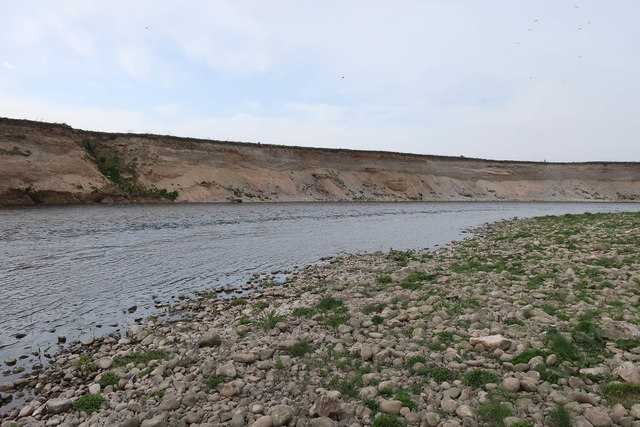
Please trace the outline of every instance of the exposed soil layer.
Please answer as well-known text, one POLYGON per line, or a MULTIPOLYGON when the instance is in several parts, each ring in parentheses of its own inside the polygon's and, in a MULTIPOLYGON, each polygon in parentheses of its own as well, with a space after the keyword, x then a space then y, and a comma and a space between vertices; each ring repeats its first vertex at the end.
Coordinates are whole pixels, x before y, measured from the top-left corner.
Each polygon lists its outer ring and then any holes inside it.
POLYGON ((94 132, 74 129, 66 125, 0 118, 0 204, 40 204, 144 202, 309 201, 402 201, 411 200, 440 201, 611 201, 640 200, 640 162, 549 163, 489 160, 382 152, 293 147, 149 135, 94 132))

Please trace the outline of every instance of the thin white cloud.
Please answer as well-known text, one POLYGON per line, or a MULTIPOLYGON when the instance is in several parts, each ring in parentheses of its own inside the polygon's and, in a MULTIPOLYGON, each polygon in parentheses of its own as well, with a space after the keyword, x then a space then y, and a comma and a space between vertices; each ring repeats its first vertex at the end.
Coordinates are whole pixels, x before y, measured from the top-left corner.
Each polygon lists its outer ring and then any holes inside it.
POLYGON ((14 69, 16 67, 13 64, 7 61, 3 61, 3 66, 6 68, 10 69, 14 69))
POLYGON ((153 111, 163 114, 168 115, 172 115, 179 114, 180 112, 180 107, 176 104, 172 103, 168 103, 166 104, 162 104, 153 106, 153 111))
POLYGON ((119 65, 132 77, 137 80, 145 80, 149 76, 151 68, 151 60, 149 54, 145 49, 138 47, 123 47, 118 53, 116 58, 119 65))

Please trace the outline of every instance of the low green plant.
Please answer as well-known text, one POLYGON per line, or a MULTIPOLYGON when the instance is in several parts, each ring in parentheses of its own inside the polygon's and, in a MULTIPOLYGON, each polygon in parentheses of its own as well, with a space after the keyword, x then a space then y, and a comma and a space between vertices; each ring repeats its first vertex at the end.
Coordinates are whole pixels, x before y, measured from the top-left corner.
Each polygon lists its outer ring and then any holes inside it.
POLYGON ((581 355, 579 350, 576 345, 559 332, 556 331, 549 334, 550 348, 551 352, 555 353, 559 359, 564 360, 572 361, 580 359, 581 355))
POLYGON ((84 354, 80 354, 78 359, 74 364, 82 371, 90 371, 93 365, 92 364, 92 354, 86 353, 82 353, 84 354))
POLYGON ((383 323, 384 322, 384 318, 378 315, 375 315, 371 318, 371 322, 376 325, 379 325, 383 323))
POLYGON ((374 399, 368 398, 366 398, 362 400, 363 407, 364 406, 370 409, 371 411, 372 416, 375 416, 380 410, 380 408, 378 402, 374 399))
POLYGON ((549 355, 548 351, 533 348, 525 350, 511 359, 510 362, 514 364, 523 363, 528 363, 531 358, 539 356, 545 357, 549 355))
POLYGON ((251 304, 253 310, 257 312, 263 311, 265 309, 270 305, 265 301, 259 301, 251 304))
POLYGON ((204 378, 202 389, 207 392, 212 392, 216 391, 218 386, 226 382, 226 378, 224 375, 217 374, 213 375, 209 375, 204 378))
POLYGON ((458 376, 456 372, 444 367, 420 367, 415 373, 416 375, 424 377, 433 379, 435 382, 440 383, 447 381, 451 381, 455 380, 458 376))
POLYGON ((341 379, 335 375, 330 382, 329 385, 331 388, 338 391, 343 395, 355 398, 358 396, 359 388, 362 384, 362 380, 361 377, 355 377, 351 379, 341 379))
POLYGON ((379 416, 375 418, 371 425, 373 427, 406 427, 407 423, 399 418, 398 416, 394 415, 385 414, 379 416))
POLYGON ((148 364, 152 360, 165 360, 169 359, 169 355, 166 351, 160 350, 151 349, 144 351, 136 351, 129 353, 125 355, 116 355, 113 359, 113 366, 116 367, 124 366, 130 363, 141 364, 148 364))
POLYGON ((371 304, 364 307, 361 310, 363 314, 369 314, 378 312, 382 311, 385 307, 387 303, 382 302, 375 304, 371 304))
POLYGON ((423 363, 427 362, 425 357, 420 355, 415 355, 417 356, 412 356, 408 358, 405 362, 405 366, 410 369, 414 364, 419 363, 423 363))
POLYGON ((117 384, 120 378, 119 376, 112 372, 107 372, 102 374, 100 378, 97 382, 101 387, 106 387, 110 385, 114 385, 117 384))
POLYGON ((387 398, 393 396, 393 392, 390 388, 384 387, 386 388, 383 388, 378 391, 378 395, 382 397, 386 397, 387 398))
POLYGON ((165 394, 165 390, 157 390, 144 396, 140 399, 143 403, 149 400, 149 399, 156 398, 162 399, 163 398, 165 394))
POLYGON ((536 426, 532 423, 528 421, 522 420, 516 422, 511 424, 510 427, 534 427, 536 426))
POLYGON ((341 300, 328 295, 322 298, 316 306, 319 310, 326 311, 333 311, 344 306, 344 302, 341 300))
POLYGON ((508 317, 503 320, 503 324, 504 323, 508 325, 518 325, 522 326, 526 325, 520 320, 514 317, 508 317))
POLYGON ((476 410, 479 420, 493 427, 505 427, 504 419, 512 414, 512 411, 505 405, 494 399, 490 399, 487 401, 477 406, 476 410))
POLYGON ((423 271, 417 270, 413 270, 407 277, 405 280, 407 282, 422 282, 432 280, 433 280, 438 276, 435 274, 429 274, 423 271))
POLYGON ((232 307, 239 306, 243 305, 243 306, 247 304, 247 301, 241 298, 237 298, 230 302, 232 303, 228 304, 232 307))
POLYGON ((138 377, 142 378, 143 377, 146 375, 150 374, 154 369, 153 367, 148 367, 142 370, 138 373, 138 377))
POLYGON ((612 406, 619 403, 628 408, 629 408, 634 404, 640 402, 640 385, 627 382, 610 382, 612 383, 605 384, 601 386, 601 392, 607 399, 612 406))
POLYGON ((297 317, 309 317, 313 316, 316 312, 315 308, 309 307, 295 307, 292 312, 292 316, 297 317))
POLYGON ((410 260, 418 260, 414 255, 414 250, 401 251, 390 249, 388 256, 387 254, 387 259, 392 260, 396 262, 398 266, 406 266, 410 260))
POLYGON ((570 413, 566 409, 563 405, 557 404, 550 412, 547 418, 547 424, 551 427, 571 427, 572 423, 572 418, 570 413))
POLYGON ((407 407, 411 409, 416 409, 417 407, 416 403, 412 401, 410 397, 408 392, 405 390, 398 390, 394 395, 394 399, 402 402, 402 406, 407 407))
POLYGON ((496 373, 487 370, 481 369, 473 369, 475 370, 468 371, 462 379, 462 383, 474 389, 481 387, 488 383, 499 383, 500 379, 496 373))
POLYGON ((98 394, 87 393, 73 401, 72 406, 73 410, 77 412, 84 412, 89 415, 98 410, 104 401, 107 399, 98 394))
POLYGON ((615 341, 616 344, 620 347, 626 350, 630 350, 639 346, 640 346, 640 339, 636 338, 634 339, 620 339, 615 341))
POLYGON ((286 318, 286 316, 276 314, 275 310, 270 311, 272 312, 265 313, 257 319, 257 323, 265 330, 269 330, 274 328, 278 322, 280 322, 286 318))
POLYGON ((292 357, 298 357, 311 352, 313 349, 310 343, 306 340, 300 340, 284 351, 292 357))
POLYGON ((325 324, 336 329, 341 325, 345 324, 349 320, 350 316, 347 312, 343 311, 328 315, 325 320, 325 324))
POLYGON ((381 276, 376 279, 377 282, 381 284, 387 284, 392 282, 392 278, 390 276, 386 275, 385 276, 381 276))

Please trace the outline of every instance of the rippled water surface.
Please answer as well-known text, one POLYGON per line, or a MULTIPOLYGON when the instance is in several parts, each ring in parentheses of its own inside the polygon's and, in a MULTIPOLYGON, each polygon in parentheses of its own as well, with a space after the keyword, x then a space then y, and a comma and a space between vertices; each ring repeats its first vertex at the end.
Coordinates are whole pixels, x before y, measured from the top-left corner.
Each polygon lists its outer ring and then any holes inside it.
MULTIPOLYGON (((178 294, 230 284, 237 286, 244 283, 252 273, 285 269, 319 261, 321 257, 351 252, 432 247, 462 237, 461 229, 506 218, 553 214, 630 210, 640 210, 639 204, 453 203, 409 203, 323 204, 298 203, 294 204, 228 204, 79 206, 0 208, 0 364, 6 358, 30 354, 54 344, 58 334, 65 334, 69 339, 104 334, 152 311, 154 300, 173 301, 178 294), (133 314, 125 312, 133 304, 140 308, 133 314)), ((31 354, 22 364, 27 366, 39 359, 31 354)))

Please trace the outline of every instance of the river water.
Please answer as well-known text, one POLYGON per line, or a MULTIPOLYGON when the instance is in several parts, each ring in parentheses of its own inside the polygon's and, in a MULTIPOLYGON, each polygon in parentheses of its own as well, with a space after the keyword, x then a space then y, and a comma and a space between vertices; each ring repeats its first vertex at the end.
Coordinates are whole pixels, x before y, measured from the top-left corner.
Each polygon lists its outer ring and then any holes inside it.
POLYGON ((7 378, 15 377, 2 362, 9 357, 23 357, 16 366, 29 366, 37 361, 49 346, 54 354, 58 334, 65 334, 69 340, 108 333, 154 311, 154 302, 175 302, 179 294, 191 294, 196 290, 242 285, 255 273, 287 270, 343 253, 430 248, 463 238, 463 229, 507 218, 570 213, 640 210, 640 204, 563 203, 301 203, 279 204, 212 204, 47 206, 0 209, 0 364, 7 378), (125 310, 134 305, 139 308, 132 314, 125 310))

